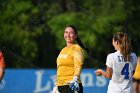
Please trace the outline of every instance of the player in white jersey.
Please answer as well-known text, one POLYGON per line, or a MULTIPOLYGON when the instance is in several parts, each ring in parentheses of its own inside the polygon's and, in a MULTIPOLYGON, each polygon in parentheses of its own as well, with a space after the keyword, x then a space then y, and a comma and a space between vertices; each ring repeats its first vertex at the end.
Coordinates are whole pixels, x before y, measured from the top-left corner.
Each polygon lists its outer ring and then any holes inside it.
POLYGON ((106 64, 107 66, 106 71, 104 71, 101 69, 96 70, 95 73, 98 76, 104 75, 103 76, 110 79, 109 86, 108 84, 108 89, 107 93, 133 93, 133 80, 132 75, 133 77, 133 71, 135 70, 137 61, 137 57, 135 53, 132 52, 131 44, 130 40, 127 35, 126 33, 118 32, 114 34, 112 41, 112 43, 116 51, 117 52, 111 53, 107 56, 106 64))

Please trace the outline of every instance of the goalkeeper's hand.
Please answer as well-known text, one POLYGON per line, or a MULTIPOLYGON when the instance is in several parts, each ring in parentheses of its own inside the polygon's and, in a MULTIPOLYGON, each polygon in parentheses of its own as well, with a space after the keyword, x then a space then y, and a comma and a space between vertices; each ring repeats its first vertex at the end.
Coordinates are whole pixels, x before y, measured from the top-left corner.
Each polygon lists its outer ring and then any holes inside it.
POLYGON ((79 91, 80 89, 78 81, 78 76, 74 76, 73 78, 74 79, 70 81, 69 84, 69 85, 72 90, 79 91))
POLYGON ((61 93, 58 91, 58 87, 56 86, 56 82, 53 88, 52 93, 61 93))

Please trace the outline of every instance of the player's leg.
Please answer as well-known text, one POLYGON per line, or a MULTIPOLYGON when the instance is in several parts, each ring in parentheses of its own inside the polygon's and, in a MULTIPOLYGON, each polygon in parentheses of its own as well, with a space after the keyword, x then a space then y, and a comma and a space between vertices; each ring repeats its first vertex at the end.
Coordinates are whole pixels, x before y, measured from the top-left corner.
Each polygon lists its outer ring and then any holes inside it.
POLYGON ((137 93, 137 89, 138 85, 137 80, 133 79, 133 81, 134 93, 137 93))
POLYGON ((140 93, 140 79, 138 82, 138 93, 140 93))

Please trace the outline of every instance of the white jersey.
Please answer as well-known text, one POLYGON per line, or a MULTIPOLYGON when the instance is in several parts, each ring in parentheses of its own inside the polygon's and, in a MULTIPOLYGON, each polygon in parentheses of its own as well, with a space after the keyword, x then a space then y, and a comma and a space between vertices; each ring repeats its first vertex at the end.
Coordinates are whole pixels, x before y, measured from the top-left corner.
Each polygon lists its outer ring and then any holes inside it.
POLYGON ((135 53, 131 53, 131 58, 130 62, 125 62, 123 57, 121 53, 119 52, 121 51, 117 51, 117 52, 112 53, 107 56, 106 64, 107 66, 112 68, 113 70, 112 77, 109 83, 108 90, 108 92, 106 93, 133 93, 133 71, 135 70, 137 61, 137 57, 135 53))

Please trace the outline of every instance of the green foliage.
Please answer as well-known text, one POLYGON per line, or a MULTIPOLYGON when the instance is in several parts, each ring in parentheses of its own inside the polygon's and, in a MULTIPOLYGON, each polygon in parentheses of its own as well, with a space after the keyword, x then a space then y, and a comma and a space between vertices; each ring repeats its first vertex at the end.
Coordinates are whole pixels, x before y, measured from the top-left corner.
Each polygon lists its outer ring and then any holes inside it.
POLYGON ((11 65, 18 68, 21 67, 32 67, 31 63, 28 62, 32 62, 37 56, 37 52, 38 50, 37 45, 33 38, 34 38, 33 34, 36 33, 36 36, 40 34, 41 32, 41 30, 39 29, 35 29, 34 32, 30 32, 29 26, 28 23, 31 15, 35 13, 36 13, 34 8, 33 7, 33 6, 30 1, 26 2, 22 1, 17 3, 17 1, 15 0, 11 0, 13 1, 6 2, 8 3, 4 2, 2 3, 6 5, 4 6, 1 12, 0 19, 0 29, 1 27, 0 35, 1 35, 0 37, 1 43, 0 43, 2 48, 6 48, 6 49, 2 51, 5 53, 6 57, 6 62, 10 62, 11 63, 7 63, 7 67, 9 67, 11 65), (11 56, 13 60, 10 60, 9 57, 6 56, 11 56), (31 13, 29 14, 28 12, 30 11, 31 13), (9 50, 6 52, 4 51, 9 50), (12 52, 11 54, 9 53, 12 52), (16 55, 13 55, 14 54, 16 55))
POLYGON ((94 35, 93 31, 90 31, 90 29, 87 29, 84 27, 88 26, 87 21, 86 23, 87 19, 83 14, 79 13, 63 13, 65 14, 58 15, 52 18, 48 23, 48 24, 52 30, 52 34, 54 34, 55 35, 57 39, 56 44, 58 45, 57 48, 60 49, 65 45, 65 43, 63 35, 65 28, 67 25, 71 25, 71 24, 76 26, 77 27, 79 36, 83 42, 87 43, 88 44, 90 43, 91 44, 93 40, 94 42, 94 37, 91 37, 89 41, 88 36, 93 34, 94 35), (86 32, 87 34, 84 33, 86 32))
POLYGON ((62 2, 62 0, 49 0, 45 1, 41 0, 10 0, 12 1, 6 0, 0 2, 0 45, 3 52, 5 56, 7 63, 7 67, 14 67, 18 68, 29 67, 56 67, 56 58, 59 52, 65 45, 65 41, 63 37, 64 30, 66 26, 71 24, 76 26, 78 30, 78 35, 90 52, 89 55, 89 59, 86 59, 85 66, 83 67, 105 67, 105 62, 107 54, 114 51, 112 44, 112 34, 117 31, 123 31, 129 33, 133 39, 134 50, 135 50, 137 54, 140 54, 139 45, 138 41, 140 36, 139 28, 140 16, 139 0, 123 0, 125 1, 119 0, 115 1, 107 0, 106 1, 102 0, 89 0, 85 1, 77 0, 66 1, 62 2))

